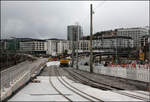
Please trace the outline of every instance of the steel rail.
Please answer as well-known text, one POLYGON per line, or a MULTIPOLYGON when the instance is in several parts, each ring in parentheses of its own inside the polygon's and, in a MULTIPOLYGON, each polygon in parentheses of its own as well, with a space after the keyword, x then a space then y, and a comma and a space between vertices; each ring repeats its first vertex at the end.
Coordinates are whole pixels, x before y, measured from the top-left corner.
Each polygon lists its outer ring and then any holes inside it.
POLYGON ((138 93, 146 96, 150 96, 150 93, 145 93, 141 92, 137 91, 139 92, 136 91, 135 93, 138 93))
MULTIPOLYGON (((65 87, 73 92, 81 97, 83 97, 83 98, 92 102, 94 101, 92 100, 91 99, 86 97, 78 92, 72 89, 65 84, 63 84, 65 83, 61 81, 58 77, 58 76, 57 77, 57 78, 60 82, 61 84, 65 86, 65 87)), ((55 69, 56 76, 57 75, 58 75, 58 74, 56 70, 55 69)))
POLYGON ((80 92, 94 99, 99 101, 104 102, 104 101, 100 99, 86 93, 80 90, 69 83, 63 78, 62 77, 58 69, 57 70, 57 71, 61 79, 67 84, 71 87, 80 92))
MULTIPOLYGON (((115 90, 115 94, 116 93, 130 97, 138 99, 145 101, 149 101, 150 99, 149 98, 145 98, 140 96, 129 93, 125 92, 121 92, 117 91, 117 93, 115 90)), ((114 92, 114 91, 113 90, 113 92, 114 92)))
MULTIPOLYGON (((65 69, 65 71, 67 71, 71 76, 77 80, 79 80, 81 83, 89 85, 93 87, 100 88, 104 90, 110 90, 115 89, 110 87, 110 86, 104 84, 103 86, 101 83, 97 83, 96 81, 91 80, 88 78, 84 76, 82 76, 78 73, 75 74, 79 74, 82 78, 82 79, 78 76, 74 74, 68 70, 65 69), (85 79, 87 80, 84 80, 85 79), (92 83, 89 83, 90 82, 92 83), (94 83, 93 84, 93 82, 94 82, 94 83), (97 84, 97 85, 96 86, 96 84, 97 84), (105 86, 104 87, 104 85, 105 85, 105 86)), ((74 71, 74 73, 75 73, 75 72, 74 71)))
POLYGON ((72 102, 72 100, 67 97, 55 87, 55 86, 52 82, 50 76, 50 70, 49 73, 49 81, 53 88, 61 95, 70 102, 72 102))
MULTIPOLYGON (((113 92, 123 95, 134 98, 146 101, 150 100, 149 98, 146 98, 136 95, 130 93, 130 94, 126 92, 122 92, 114 91, 113 92)), ((99 84, 102 84, 100 83, 95 81, 89 78, 88 78, 84 75, 72 70, 74 73, 72 73, 69 71, 65 69, 67 71, 71 73, 70 75, 73 75, 75 73, 81 76, 82 77, 87 79, 91 81, 92 82, 99 84)), ((115 88, 110 88, 111 90, 113 90, 111 89, 116 90, 115 88)), ((78 78, 79 78, 79 77, 78 76, 78 78)), ((107 85, 107 84, 106 83, 106 85, 107 85)))
POLYGON ((109 90, 114 90, 119 89, 120 90, 124 90, 124 89, 113 86, 109 85, 104 83, 98 82, 87 77, 86 76, 79 73, 73 70, 71 70, 75 73, 76 73, 81 76, 95 83, 98 83, 100 85, 104 85, 104 87, 108 86, 109 90))

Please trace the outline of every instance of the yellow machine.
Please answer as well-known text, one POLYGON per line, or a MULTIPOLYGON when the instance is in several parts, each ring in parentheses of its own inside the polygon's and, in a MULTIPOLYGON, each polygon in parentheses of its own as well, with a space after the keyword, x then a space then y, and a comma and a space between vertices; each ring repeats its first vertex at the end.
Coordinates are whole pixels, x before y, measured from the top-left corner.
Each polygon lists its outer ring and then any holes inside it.
POLYGON ((58 57, 56 56, 52 56, 48 58, 48 61, 57 61, 58 59, 58 57))
POLYGON ((48 59, 48 61, 51 61, 52 60, 50 56, 48 59))
POLYGON ((63 59, 60 59, 60 67, 69 67, 69 62, 70 60, 65 58, 61 58, 63 59))

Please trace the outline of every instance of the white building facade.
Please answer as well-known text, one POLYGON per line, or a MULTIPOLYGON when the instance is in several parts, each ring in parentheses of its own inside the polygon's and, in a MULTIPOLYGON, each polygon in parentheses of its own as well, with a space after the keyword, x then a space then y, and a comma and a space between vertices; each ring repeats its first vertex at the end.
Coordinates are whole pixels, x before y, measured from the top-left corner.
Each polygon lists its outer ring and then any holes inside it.
POLYGON ((117 36, 124 36, 131 37, 133 40, 133 46, 136 47, 140 47, 140 43, 142 36, 147 35, 148 35, 149 32, 148 29, 144 28, 121 28, 123 29, 118 29, 117 32, 117 36))
POLYGON ((47 40, 47 53, 46 51, 47 54, 55 56, 63 54, 67 49, 68 54, 72 52, 69 51, 71 50, 70 47, 71 46, 70 43, 71 45, 70 41, 66 40, 47 40))
MULTIPOLYGON (((47 40, 47 54, 56 56, 59 55, 63 54, 66 50, 68 54, 71 54, 73 49, 72 48, 72 44, 73 42, 68 40, 47 40)), ((88 40, 79 40, 78 45, 78 52, 89 52, 90 41, 88 40)), ((76 52, 77 48, 77 41, 74 41, 74 48, 75 47, 74 51, 76 52)))
POLYGON ((27 52, 36 53, 39 54, 37 53, 42 54, 46 54, 47 46, 47 44, 45 40, 31 40, 27 41, 21 41, 19 45, 20 45, 20 51, 27 52))
POLYGON ((133 39, 132 41, 131 37, 129 37, 123 36, 125 37, 121 36, 114 36, 110 37, 101 37, 103 38, 93 40, 93 47, 92 45, 93 49, 98 49, 105 48, 103 49, 112 48, 117 48, 115 47, 120 48, 129 48, 127 47, 133 48, 133 39))
POLYGON ((79 40, 79 47, 78 45, 79 52, 89 52, 90 44, 90 40, 79 40))
POLYGON ((66 50, 69 54, 70 51, 69 46, 69 41, 65 40, 62 40, 58 42, 58 52, 56 53, 61 54, 63 54, 66 50))
POLYGON ((47 40, 47 49, 46 54, 53 55, 53 56, 56 55, 57 51, 57 46, 58 40, 47 40))

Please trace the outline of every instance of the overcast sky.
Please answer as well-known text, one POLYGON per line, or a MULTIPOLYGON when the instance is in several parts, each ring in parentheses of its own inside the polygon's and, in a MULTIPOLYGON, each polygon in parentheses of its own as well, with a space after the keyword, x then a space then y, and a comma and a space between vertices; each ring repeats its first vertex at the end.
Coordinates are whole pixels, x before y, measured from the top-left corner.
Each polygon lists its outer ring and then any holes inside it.
POLYGON ((70 25, 74 24, 77 22, 83 27, 83 31, 84 35, 89 35, 90 30, 89 29, 90 25, 89 25, 90 3, 94 4, 93 5, 94 10, 95 14, 93 16, 93 20, 94 32, 96 32, 118 28, 127 27, 137 27, 148 26, 149 24, 149 1, 96 1, 98 2, 90 1, 56 1, 19 1, 2 1, 1 4, 1 32, 2 38, 19 37, 42 38, 40 39, 57 38, 61 38, 66 39, 67 37, 67 26, 70 25))

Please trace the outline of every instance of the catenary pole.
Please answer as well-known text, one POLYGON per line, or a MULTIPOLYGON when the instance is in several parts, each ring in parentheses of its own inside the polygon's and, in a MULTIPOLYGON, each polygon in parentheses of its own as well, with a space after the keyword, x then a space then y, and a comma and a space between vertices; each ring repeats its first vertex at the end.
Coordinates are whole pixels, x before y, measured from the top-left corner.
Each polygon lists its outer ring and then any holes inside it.
POLYGON ((93 18, 93 11, 92 4, 90 4, 90 72, 93 73, 93 55, 92 48, 92 44, 93 30, 93 20, 92 22, 93 18))
POLYGON ((79 45, 78 47, 79 41, 79 26, 77 22, 77 48, 76 59, 77 57, 76 69, 78 69, 78 49, 79 45))
POLYGON ((71 64, 72 68, 74 64, 74 34, 75 32, 73 27, 72 41, 72 66, 71 64))

